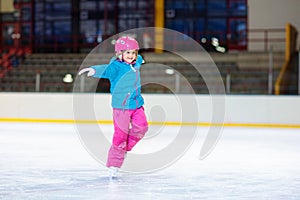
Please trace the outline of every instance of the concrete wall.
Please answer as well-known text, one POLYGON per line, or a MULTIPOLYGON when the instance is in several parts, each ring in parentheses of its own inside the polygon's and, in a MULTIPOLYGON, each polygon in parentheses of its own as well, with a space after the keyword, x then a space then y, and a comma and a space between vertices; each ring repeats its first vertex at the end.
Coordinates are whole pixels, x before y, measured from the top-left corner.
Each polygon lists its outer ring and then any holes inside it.
MULTIPOLYGON (((300 8, 300 0, 284 0, 286 1, 280 0, 248 0, 248 25, 249 29, 266 29, 273 28, 277 29, 278 28, 285 28, 287 23, 291 23, 299 31, 300 29, 300 20, 299 16, 300 8)), ((249 50, 255 50, 259 48, 256 44, 249 44, 249 50)), ((272 47, 276 49, 275 50, 282 47, 278 46, 281 44, 276 44, 272 47)), ((281 35, 273 34, 275 38, 281 37, 281 35)), ((298 36, 298 47, 300 43, 299 35, 298 36)))
MULTIPOLYGON (((242 126, 274 126, 293 127, 300 128, 300 96, 271 96, 241 95, 218 96, 200 95, 155 95, 145 94, 145 110, 149 121, 154 122, 167 122, 171 125, 177 125, 191 123, 195 125, 208 125, 212 123, 218 123, 223 121, 215 121, 211 119, 216 115, 220 115, 216 117, 225 121, 225 125, 242 126), (225 113, 221 110, 225 107, 225 113), (195 119, 195 114, 199 118, 195 119)), ((28 93, 0 93, 0 122, 7 122, 11 121, 16 122, 24 121, 31 122, 63 122, 72 123, 74 119, 74 110, 76 114, 75 120, 97 120, 104 123, 111 123, 112 115, 110 104, 110 94, 74 94, 28 93), (91 107, 91 113, 87 112, 91 107)))

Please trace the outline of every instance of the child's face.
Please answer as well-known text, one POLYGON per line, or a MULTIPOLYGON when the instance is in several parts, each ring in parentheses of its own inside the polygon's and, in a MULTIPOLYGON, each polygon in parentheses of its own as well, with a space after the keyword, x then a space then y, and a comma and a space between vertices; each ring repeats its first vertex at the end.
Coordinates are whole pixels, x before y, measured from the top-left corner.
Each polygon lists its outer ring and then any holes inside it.
POLYGON ((137 57, 137 53, 136 50, 127 50, 123 52, 123 60, 128 63, 131 63, 135 61, 137 57))

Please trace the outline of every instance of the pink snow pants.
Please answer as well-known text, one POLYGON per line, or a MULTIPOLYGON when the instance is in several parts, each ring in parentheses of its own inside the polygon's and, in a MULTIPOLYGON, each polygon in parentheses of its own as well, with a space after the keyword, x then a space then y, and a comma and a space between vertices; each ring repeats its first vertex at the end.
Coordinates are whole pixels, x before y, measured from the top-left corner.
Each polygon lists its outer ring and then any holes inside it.
POLYGON ((112 144, 108 153, 107 168, 112 166, 120 168, 122 166, 125 156, 126 152, 131 150, 137 143, 139 141, 143 138, 145 134, 148 129, 148 125, 144 111, 143 107, 133 110, 113 109, 114 134, 112 144))

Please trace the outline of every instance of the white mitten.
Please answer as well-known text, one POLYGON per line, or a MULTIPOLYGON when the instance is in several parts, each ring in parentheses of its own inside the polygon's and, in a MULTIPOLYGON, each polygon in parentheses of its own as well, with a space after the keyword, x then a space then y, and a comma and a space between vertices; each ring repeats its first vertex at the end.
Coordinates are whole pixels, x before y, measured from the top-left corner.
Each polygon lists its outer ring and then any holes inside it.
POLYGON ((82 75, 82 74, 87 72, 87 76, 89 77, 94 75, 96 73, 95 69, 91 68, 83 68, 85 69, 81 69, 78 74, 78 75, 82 75))

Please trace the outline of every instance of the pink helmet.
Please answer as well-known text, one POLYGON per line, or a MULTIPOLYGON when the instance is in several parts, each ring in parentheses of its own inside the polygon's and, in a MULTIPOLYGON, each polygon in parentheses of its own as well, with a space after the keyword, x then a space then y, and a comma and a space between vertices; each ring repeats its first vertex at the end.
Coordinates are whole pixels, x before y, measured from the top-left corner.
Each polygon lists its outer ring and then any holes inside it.
POLYGON ((117 39, 115 46, 115 52, 119 52, 125 50, 139 50, 139 45, 137 41, 133 38, 128 36, 124 36, 117 39))

